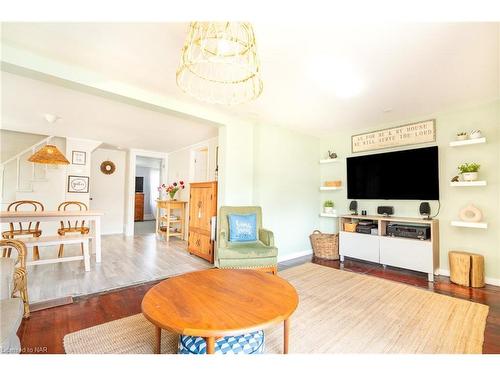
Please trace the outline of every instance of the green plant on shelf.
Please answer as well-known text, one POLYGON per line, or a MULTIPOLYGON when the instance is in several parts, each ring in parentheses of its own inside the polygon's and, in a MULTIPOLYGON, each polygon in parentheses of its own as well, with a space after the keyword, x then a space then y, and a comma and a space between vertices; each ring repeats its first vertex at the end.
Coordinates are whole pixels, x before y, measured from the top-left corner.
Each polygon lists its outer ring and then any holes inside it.
POLYGON ((324 208, 328 207, 333 208, 334 206, 334 202, 331 200, 326 200, 323 205, 323 207, 326 207, 324 208))
POLYGON ((480 164, 476 163, 465 163, 459 166, 458 165, 458 170, 459 170, 461 174, 466 173, 473 173, 478 172, 478 171, 480 168, 480 164))

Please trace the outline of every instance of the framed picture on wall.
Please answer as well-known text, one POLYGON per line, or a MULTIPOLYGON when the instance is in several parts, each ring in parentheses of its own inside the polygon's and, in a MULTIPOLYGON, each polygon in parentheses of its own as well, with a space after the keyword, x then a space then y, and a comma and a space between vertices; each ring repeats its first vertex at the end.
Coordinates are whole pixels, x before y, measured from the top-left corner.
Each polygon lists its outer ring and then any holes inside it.
POLYGON ((79 165, 86 165, 86 152, 82 151, 72 151, 72 164, 79 165))
POLYGON ((69 175, 68 178, 68 193, 89 193, 89 177, 85 176, 79 176, 69 175))

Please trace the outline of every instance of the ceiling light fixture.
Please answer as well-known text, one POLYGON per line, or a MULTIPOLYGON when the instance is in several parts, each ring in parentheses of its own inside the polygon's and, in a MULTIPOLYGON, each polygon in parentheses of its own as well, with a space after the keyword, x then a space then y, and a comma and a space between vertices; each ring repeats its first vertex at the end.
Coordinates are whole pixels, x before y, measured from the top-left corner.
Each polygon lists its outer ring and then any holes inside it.
POLYGON ((263 85, 260 75, 260 66, 257 54, 255 36, 251 24, 243 22, 192 22, 182 51, 180 65, 176 74, 177 85, 185 92, 194 97, 205 102, 229 105, 241 104, 255 99, 262 93, 263 85))
POLYGON ((66 165, 70 164, 64 155, 58 150, 56 146, 52 145, 45 145, 27 160, 34 163, 47 164, 66 165))
POLYGON ((47 113, 43 115, 45 119, 48 123, 53 124, 58 121, 62 117, 52 114, 47 113))
MULTIPOLYGON (((66 165, 70 164, 62 152, 54 145, 47 144, 29 157, 28 160, 30 162, 42 164, 62 165, 66 165)), ((45 114, 44 117, 48 123, 53 124, 62 117, 51 114, 45 114)))

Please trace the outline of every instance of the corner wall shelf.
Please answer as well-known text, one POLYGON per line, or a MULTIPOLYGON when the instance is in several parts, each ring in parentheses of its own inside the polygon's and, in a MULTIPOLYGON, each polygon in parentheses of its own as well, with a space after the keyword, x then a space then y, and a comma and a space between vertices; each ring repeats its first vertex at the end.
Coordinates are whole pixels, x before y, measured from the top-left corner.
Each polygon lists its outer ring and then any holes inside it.
POLYGON ((450 148, 451 147, 455 147, 471 145, 476 144, 486 143, 486 138, 484 137, 481 138, 464 140, 460 141, 453 141, 449 143, 450 148))
POLYGON ((325 164, 338 162, 340 160, 337 158, 333 159, 322 159, 318 162, 321 164, 325 164))
POLYGON ((474 222, 456 221, 452 221, 451 224, 453 226, 460 227, 475 228, 482 229, 486 229, 488 228, 488 224, 484 222, 474 222))
POLYGON ((450 186, 462 187, 481 186, 485 186, 487 185, 487 181, 460 181, 458 182, 452 182, 451 181, 450 186))
POLYGON ((329 187, 321 186, 320 189, 320 191, 331 191, 340 190, 343 188, 341 187, 329 187))
POLYGON ((332 214, 324 213, 320 213, 319 216, 329 218, 337 218, 339 217, 338 214, 332 214))

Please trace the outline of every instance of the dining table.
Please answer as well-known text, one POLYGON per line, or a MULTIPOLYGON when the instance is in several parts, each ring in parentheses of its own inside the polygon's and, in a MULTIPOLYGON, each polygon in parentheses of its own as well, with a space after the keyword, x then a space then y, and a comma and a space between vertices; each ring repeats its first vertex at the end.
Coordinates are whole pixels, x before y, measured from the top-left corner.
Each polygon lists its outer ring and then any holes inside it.
POLYGON ((103 212, 90 210, 86 211, 73 211, 0 211, 0 224, 16 223, 39 222, 52 222, 84 220, 89 222, 90 226, 91 252, 96 254, 96 262, 100 263, 102 259, 101 252, 101 218, 104 214, 103 212))

